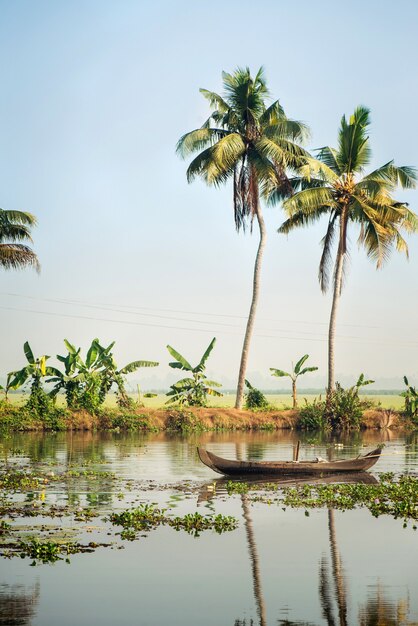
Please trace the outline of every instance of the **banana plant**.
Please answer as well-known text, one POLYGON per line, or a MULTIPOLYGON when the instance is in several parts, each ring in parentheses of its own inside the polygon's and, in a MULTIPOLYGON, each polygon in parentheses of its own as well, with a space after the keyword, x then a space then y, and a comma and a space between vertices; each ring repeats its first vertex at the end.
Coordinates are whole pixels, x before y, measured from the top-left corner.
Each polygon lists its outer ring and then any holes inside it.
POLYGON ((106 347, 101 345, 99 339, 94 338, 88 350, 84 361, 81 355, 81 349, 77 348, 66 339, 64 341, 67 351, 67 355, 57 355, 57 359, 64 364, 64 372, 60 372, 47 382, 55 383, 50 395, 56 396, 62 388, 65 392, 67 403, 70 408, 85 408, 89 410, 95 410, 104 402, 106 395, 115 383, 117 389, 118 403, 122 406, 127 406, 130 402, 125 386, 125 376, 135 371, 140 367, 151 367, 158 366, 158 362, 148 361, 134 361, 119 369, 111 351, 116 342, 111 343, 106 347))
POLYGON ((23 386, 30 381, 31 385, 31 395, 37 390, 41 389, 41 379, 47 376, 56 376, 60 371, 53 367, 47 365, 47 361, 50 357, 46 354, 36 358, 35 357, 28 341, 24 342, 24 353, 28 362, 27 365, 20 370, 9 372, 7 379, 6 390, 15 390, 23 386))
POLYGON ((406 415, 410 417, 416 417, 418 413, 418 392, 415 387, 411 386, 406 376, 405 375, 403 379, 407 389, 399 395, 405 398, 405 402, 404 406, 406 415))
POLYGON ((293 409, 297 409, 297 388, 296 390, 297 381, 296 383, 298 377, 307 373, 318 370, 318 367, 314 366, 301 369, 303 365, 310 356, 306 354, 301 357, 293 368, 293 362, 292 365, 293 370, 289 373, 279 369, 274 368, 270 368, 271 373, 272 376, 281 377, 289 377, 292 382, 292 387, 293 409))
POLYGON ((170 386, 170 390, 166 395, 170 397, 166 404, 171 404, 176 403, 185 406, 206 406, 208 395, 219 397, 223 395, 213 387, 221 387, 222 384, 212 380, 208 380, 205 374, 206 364, 209 356, 212 351, 217 338, 213 338, 198 364, 194 367, 178 352, 168 344, 167 349, 172 357, 177 361, 170 362, 169 366, 175 369, 179 369, 189 372, 191 376, 180 380, 170 386))

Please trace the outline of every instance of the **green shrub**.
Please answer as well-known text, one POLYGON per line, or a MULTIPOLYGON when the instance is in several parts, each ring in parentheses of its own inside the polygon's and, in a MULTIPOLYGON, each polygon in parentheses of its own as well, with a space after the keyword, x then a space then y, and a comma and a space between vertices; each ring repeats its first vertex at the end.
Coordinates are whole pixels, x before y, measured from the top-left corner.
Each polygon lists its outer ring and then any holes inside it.
POLYGON ((200 418, 190 411, 183 411, 179 410, 170 412, 166 424, 167 430, 187 434, 193 432, 200 432, 206 430, 206 429, 200 418))
POLYGON ((111 428, 117 428, 123 430, 150 430, 148 416, 145 414, 139 414, 123 411, 111 416, 111 428))
POLYGON ((296 428, 302 430, 321 430, 324 426, 324 418, 326 403, 320 399, 316 399, 310 404, 305 398, 305 406, 302 407, 299 412, 299 417, 297 423, 296 428))
POLYGON ((251 385, 249 381, 245 379, 245 384, 248 390, 245 395, 245 408, 253 410, 254 409, 269 409, 269 404, 266 398, 262 392, 251 385))
POLYGON ((326 427, 332 430, 355 430, 359 429, 363 411, 369 408, 374 404, 370 401, 365 399, 361 400, 359 396, 359 387, 369 384, 374 381, 368 381, 364 379, 364 375, 361 374, 356 384, 348 389, 344 389, 337 381, 335 390, 328 395, 326 403, 325 416, 325 421, 326 427))

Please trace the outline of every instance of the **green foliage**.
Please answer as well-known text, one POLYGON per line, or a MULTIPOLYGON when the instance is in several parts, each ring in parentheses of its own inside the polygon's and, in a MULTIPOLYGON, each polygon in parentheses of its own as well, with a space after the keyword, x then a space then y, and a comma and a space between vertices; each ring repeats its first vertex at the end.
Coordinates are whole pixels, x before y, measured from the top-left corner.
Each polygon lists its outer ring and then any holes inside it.
POLYGON ((409 385, 409 382, 406 376, 404 376, 404 382, 407 388, 406 391, 402 392, 400 395, 405 398, 404 405, 404 411, 407 416, 413 419, 413 421, 417 421, 418 413, 418 393, 415 387, 409 385))
MULTIPOLYGON (((319 150, 317 159, 308 159, 306 165, 299 169, 299 176, 293 180, 295 194, 283 201, 283 206, 289 217, 278 231, 286 234, 297 227, 306 227, 316 222, 325 214, 328 218, 327 231, 322 241, 323 249, 319 269, 319 278, 322 291, 326 291, 331 280, 332 249, 336 234, 340 232, 338 255, 345 257, 347 250, 347 232, 349 222, 360 225, 358 243, 364 247, 368 256, 380 268, 388 258, 392 248, 407 253, 408 247, 400 232, 416 232, 418 225, 417 216, 409 209, 407 203, 398 201, 392 195, 398 186, 405 188, 414 188, 417 180, 417 170, 408 166, 397 167, 392 160, 365 176, 364 167, 370 162, 371 154, 368 132, 370 113, 366 107, 358 106, 348 121, 343 115, 339 132, 339 145, 337 149, 324 147, 319 150), (339 229, 341 219, 343 228, 339 229)), ((270 193, 270 202, 275 203, 284 199, 279 187, 270 193)))
POLYGON ((255 409, 269 409, 269 404, 266 398, 262 392, 256 388, 252 386, 248 380, 245 380, 245 384, 248 390, 245 395, 245 407, 252 410, 255 409))
POLYGON ((197 538, 201 532, 207 530, 213 530, 219 534, 226 531, 231 531, 237 528, 237 520, 231 516, 215 515, 203 516, 199 513, 189 513, 182 517, 178 516, 173 518, 166 515, 166 510, 157 508, 154 504, 142 504, 138 508, 124 511, 121 513, 112 513, 109 518, 113 525, 122 526, 123 530, 120 534, 123 539, 132 540, 136 539, 138 532, 146 532, 154 529, 161 525, 169 526, 178 531, 183 530, 197 538))
POLYGON ((312 403, 309 403, 305 398, 305 404, 299 411, 299 417, 297 423, 296 428, 302 430, 321 430, 324 426, 324 418, 326 406, 326 403, 320 399, 314 399, 312 403))
POLYGON ((191 377, 184 378, 171 385, 170 390, 166 395, 170 397, 166 404, 171 404, 176 403, 183 406, 207 406, 207 395, 219 397, 224 395, 213 388, 223 386, 216 381, 208 380, 205 374, 206 364, 208 358, 217 340, 213 338, 198 364, 194 367, 178 352, 168 344, 167 348, 170 354, 177 360, 168 364, 172 368, 190 372, 191 377))
POLYGON ((347 389, 343 389, 337 381, 335 390, 328 394, 325 410, 325 426, 333 430, 354 430, 359 429, 363 411, 371 406, 370 401, 360 399, 359 394, 359 389, 374 382, 373 380, 365 380, 364 374, 361 374, 355 385, 347 389))
POLYGON ((85 360, 81 357, 81 349, 76 347, 67 340, 63 340, 68 350, 66 355, 57 355, 58 360, 64 364, 64 372, 58 372, 46 382, 55 383, 50 396, 55 397, 60 390, 64 390, 68 407, 72 409, 83 409, 93 414, 98 412, 112 386, 116 387, 118 405, 124 408, 133 408, 134 402, 127 394, 125 386, 125 376, 141 367, 152 367, 157 366, 158 362, 144 361, 134 361, 121 368, 117 366, 112 350, 115 342, 106 347, 101 345, 97 337, 92 342, 87 352, 85 360))
POLYGON ((272 371, 272 376, 281 377, 289 377, 292 381, 293 408, 295 409, 297 407, 296 382, 298 377, 307 373, 318 370, 318 367, 315 366, 302 368, 303 365, 309 357, 309 355, 305 354, 298 360, 291 373, 289 373, 279 369, 274 368, 270 368, 271 373, 272 371))
POLYGON ((233 198, 236 229, 245 229, 247 223, 252 221, 258 208, 260 188, 262 192, 278 182, 284 195, 292 194, 292 186, 286 175, 287 168, 297 168, 304 164, 308 153, 299 145, 308 135, 307 127, 303 123, 288 119, 278 100, 267 106, 268 91, 262 67, 253 78, 248 68, 238 68, 233 74, 223 73, 224 92, 223 96, 204 89, 199 90, 208 102, 212 112, 209 118, 201 127, 183 135, 177 145, 177 153, 184 158, 194 153, 198 153, 187 168, 187 178, 190 183, 198 176, 208 184, 218 186, 232 179, 234 192, 233 198))
POLYGON ((200 419, 191 411, 178 410, 176 411, 171 411, 167 419, 166 426, 167 430, 180 433, 186 435, 195 432, 201 432, 207 430, 200 419))
POLYGON ((126 410, 120 411, 111 417, 111 428, 116 429, 133 431, 144 430, 150 430, 149 420, 147 414, 140 414, 132 413, 126 410))

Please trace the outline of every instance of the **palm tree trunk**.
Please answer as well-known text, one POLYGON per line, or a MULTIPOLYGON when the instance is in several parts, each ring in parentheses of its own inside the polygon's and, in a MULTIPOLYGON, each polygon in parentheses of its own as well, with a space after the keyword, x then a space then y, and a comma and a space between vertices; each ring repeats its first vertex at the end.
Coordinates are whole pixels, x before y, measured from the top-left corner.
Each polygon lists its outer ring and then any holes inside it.
POLYGON ((345 254, 346 254, 347 216, 347 210, 344 206, 340 218, 340 233, 339 244, 337 254, 334 282, 333 298, 329 324, 328 345, 328 383, 327 392, 328 398, 334 389, 335 385, 335 338, 337 311, 342 288, 343 270, 345 254))
POLYGON ((250 343, 254 327, 256 310, 259 297, 260 279, 262 259, 266 242, 267 233, 260 206, 258 206, 256 213, 260 234, 260 239, 254 267, 253 284, 253 292, 249 315, 246 328, 242 351, 235 405, 235 409, 241 409, 243 401, 245 381, 248 359, 250 343))
POLYGON ((292 380, 292 391, 293 405, 293 409, 296 409, 297 407, 297 396, 296 385, 296 381, 294 380, 292 380))

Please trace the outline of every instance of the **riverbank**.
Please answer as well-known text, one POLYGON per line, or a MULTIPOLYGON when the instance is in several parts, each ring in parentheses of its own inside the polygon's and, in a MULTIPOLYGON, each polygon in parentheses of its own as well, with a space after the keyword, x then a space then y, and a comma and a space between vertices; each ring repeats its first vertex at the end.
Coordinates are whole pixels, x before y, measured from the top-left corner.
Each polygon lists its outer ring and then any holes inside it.
MULTIPOLYGON (((84 411, 72 411, 62 408, 57 408, 40 417, 24 408, 3 403, 0 409, 0 429, 12 431, 64 431, 127 430, 156 432, 163 431, 170 431, 183 433, 209 431, 238 430, 243 431, 308 430, 302 425, 300 410, 271 410, 263 411, 239 410, 231 408, 203 408, 199 407, 160 409, 139 407, 126 410, 116 409, 105 409, 94 415, 84 411)), ((401 431, 416 428, 412 422, 399 412, 380 408, 372 408, 364 411, 359 423, 359 428, 378 430, 388 429, 401 431)))

